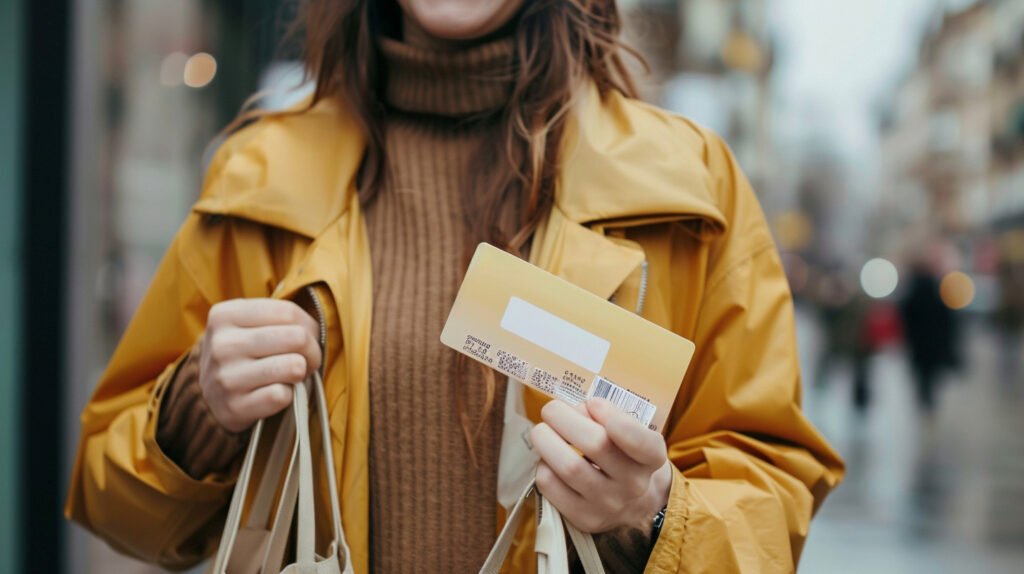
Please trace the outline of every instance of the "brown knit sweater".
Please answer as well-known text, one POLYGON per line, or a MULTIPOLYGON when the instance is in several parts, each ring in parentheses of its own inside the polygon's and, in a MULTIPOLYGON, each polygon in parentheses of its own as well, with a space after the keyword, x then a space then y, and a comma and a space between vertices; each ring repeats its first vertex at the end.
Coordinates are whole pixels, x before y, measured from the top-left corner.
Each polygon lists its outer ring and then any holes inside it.
POLYGON ((371 491, 370 519, 372 571, 384 573, 415 572, 475 572, 485 559, 496 534, 496 485, 504 387, 500 383, 495 404, 474 446, 479 468, 473 465, 455 406, 459 394, 475 421, 484 408, 485 387, 474 364, 468 365, 461 385, 457 384, 456 353, 440 344, 439 337, 462 276, 467 235, 461 196, 472 159, 485 138, 494 134, 495 115, 507 101, 510 84, 495 77, 507 70, 513 50, 510 38, 452 53, 429 52, 385 38, 379 43, 386 68, 386 146, 387 170, 380 193, 365 209, 374 271, 374 309, 370 356, 371 425, 370 469, 371 491))
MULTIPOLYGON (((456 406, 459 396, 476 423, 485 403, 485 386, 475 365, 469 365, 459 380, 455 353, 439 343, 439 336, 465 268, 464 251, 468 238, 461 195, 474 154, 486 137, 492 137, 509 93, 513 42, 506 38, 454 52, 431 52, 385 38, 379 42, 386 74, 386 172, 379 193, 365 208, 373 266, 374 297, 370 357, 371 444, 369 453, 371 570, 382 573, 419 572, 475 572, 482 564, 496 536, 496 483, 505 386, 500 376, 492 409, 475 441, 476 468, 465 441, 456 406)), ((156 440, 170 457, 195 478, 226 469, 241 456, 245 436, 225 432, 210 415, 198 387, 197 351, 181 365, 163 399, 156 440)), ((650 545, 640 533, 623 530, 596 537, 603 558, 612 572, 642 572, 650 545)))

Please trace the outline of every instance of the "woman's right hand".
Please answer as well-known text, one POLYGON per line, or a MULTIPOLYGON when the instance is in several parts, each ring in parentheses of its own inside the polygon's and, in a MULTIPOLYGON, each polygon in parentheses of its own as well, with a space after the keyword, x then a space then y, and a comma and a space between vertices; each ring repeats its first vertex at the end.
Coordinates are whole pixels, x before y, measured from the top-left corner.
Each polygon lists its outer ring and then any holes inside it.
POLYGON ((300 383, 321 365, 322 355, 318 340, 319 324, 294 302, 269 299, 236 299, 215 304, 210 310, 206 328, 200 346, 200 388, 213 416, 227 431, 238 432, 246 430, 258 420, 277 413, 291 404, 294 384, 300 383))

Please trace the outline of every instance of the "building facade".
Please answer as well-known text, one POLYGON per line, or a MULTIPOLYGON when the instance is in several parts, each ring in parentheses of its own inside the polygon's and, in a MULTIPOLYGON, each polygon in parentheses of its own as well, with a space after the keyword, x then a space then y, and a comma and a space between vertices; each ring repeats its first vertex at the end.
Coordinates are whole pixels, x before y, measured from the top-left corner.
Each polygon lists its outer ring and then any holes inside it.
POLYGON ((920 43, 919 61, 888 98, 881 128, 884 151, 884 193, 877 208, 879 232, 874 236, 879 251, 901 251, 905 259, 919 258, 926 246, 941 238, 952 243, 954 264, 975 276, 979 289, 976 310, 992 310, 1011 286, 999 279, 1001 267, 1024 258, 1024 238, 1019 230, 1024 227, 1024 32, 1024 4, 1010 0, 979 1, 962 10, 942 13, 920 43))

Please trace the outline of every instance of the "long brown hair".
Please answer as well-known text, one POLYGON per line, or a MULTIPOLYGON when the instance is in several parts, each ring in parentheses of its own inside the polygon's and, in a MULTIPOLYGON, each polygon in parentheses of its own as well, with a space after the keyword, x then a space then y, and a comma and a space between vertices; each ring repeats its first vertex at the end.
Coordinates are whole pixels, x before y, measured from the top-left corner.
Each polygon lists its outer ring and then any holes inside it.
MULTIPOLYGON (((621 22, 615 0, 528 0, 510 25, 515 44, 511 93, 498 124, 501 137, 489 138, 474 161, 462 196, 471 242, 486 241, 521 257, 525 245, 553 207, 561 149, 560 145, 573 104, 587 82, 593 82, 602 97, 614 89, 631 97, 637 93, 622 56, 624 50, 643 60, 619 41, 621 22), (511 232, 501 225, 503 210, 516 209, 516 226, 511 232)), ((396 33, 402 14, 394 0, 307 0, 301 3, 297 29, 304 38, 303 58, 307 74, 316 84, 310 107, 325 99, 339 99, 361 123, 367 142, 360 175, 359 195, 365 205, 379 192, 385 167, 383 84, 377 40, 379 34, 396 33)), ((487 390, 486 407, 474 430, 459 392, 458 408, 466 438, 475 462, 473 440, 482 428, 493 405, 496 384, 494 372, 484 367, 487 390)))

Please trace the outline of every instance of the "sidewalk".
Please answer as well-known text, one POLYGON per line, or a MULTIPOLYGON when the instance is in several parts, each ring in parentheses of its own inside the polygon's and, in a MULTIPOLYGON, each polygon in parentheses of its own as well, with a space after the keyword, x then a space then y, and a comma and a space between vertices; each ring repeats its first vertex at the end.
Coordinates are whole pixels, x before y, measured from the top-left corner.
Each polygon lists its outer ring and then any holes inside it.
MULTIPOLYGON (((998 380, 995 335, 981 325, 970 325, 967 330, 967 364, 963 373, 949 378, 940 393, 940 407, 931 419, 918 414, 906 361, 899 351, 890 351, 875 358, 871 366, 872 405, 862 416, 851 409, 849 373, 836 371, 820 388, 805 380, 805 408, 812 420, 846 459, 849 470, 844 484, 831 496, 814 522, 801 563, 801 573, 869 573, 879 574, 954 573, 991 574, 1024 572, 1024 380, 1018 372, 1017 381, 998 380)), ((810 373, 817 350, 817 327, 806 311, 797 314, 803 373, 810 373)))

